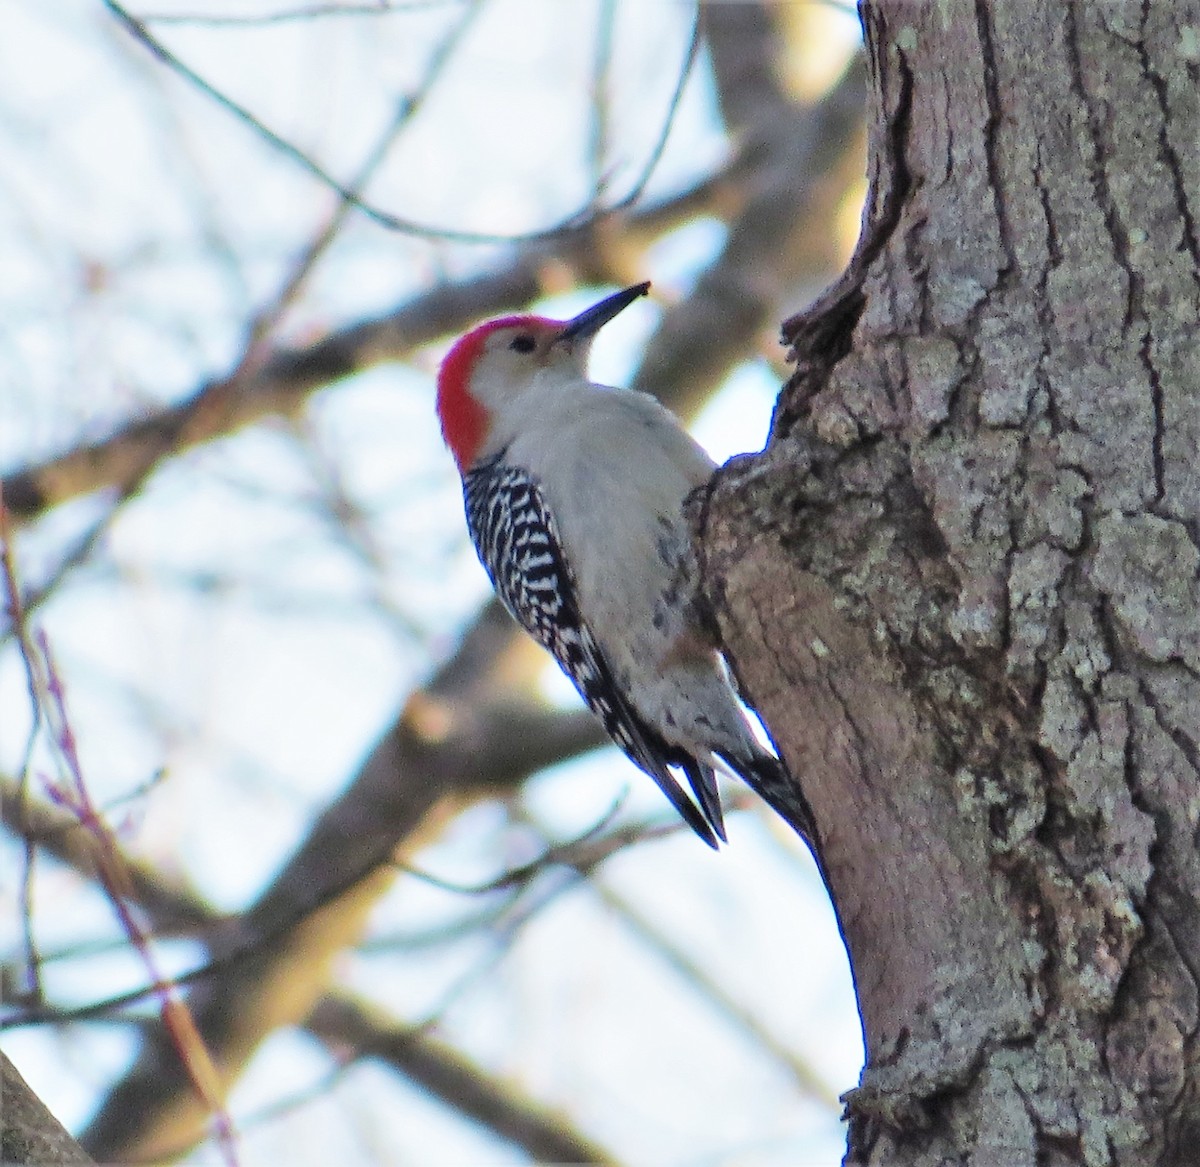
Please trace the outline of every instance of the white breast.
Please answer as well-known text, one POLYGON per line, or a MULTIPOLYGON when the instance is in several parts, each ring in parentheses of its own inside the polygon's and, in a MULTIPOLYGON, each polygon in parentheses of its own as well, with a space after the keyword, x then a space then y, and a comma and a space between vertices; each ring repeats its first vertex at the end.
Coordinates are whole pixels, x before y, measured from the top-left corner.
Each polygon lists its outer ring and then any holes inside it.
POLYGON ((493 430, 494 440, 502 443, 504 431, 517 435, 508 442, 505 461, 526 467, 540 479, 547 503, 554 512, 564 550, 574 572, 582 610, 618 672, 663 656, 686 627, 681 611, 692 594, 695 573, 682 506, 687 494, 708 480, 716 466, 666 409, 646 394, 602 387, 580 381, 529 394, 505 410, 493 430))

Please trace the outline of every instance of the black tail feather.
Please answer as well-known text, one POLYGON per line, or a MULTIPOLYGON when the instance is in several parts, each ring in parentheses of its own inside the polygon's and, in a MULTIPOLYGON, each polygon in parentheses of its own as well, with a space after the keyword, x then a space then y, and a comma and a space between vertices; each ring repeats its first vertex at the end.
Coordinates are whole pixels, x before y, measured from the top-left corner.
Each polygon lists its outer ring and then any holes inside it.
POLYGON ((682 769, 687 779, 705 818, 721 842, 727 842, 722 810, 715 772, 712 767, 701 763, 689 754, 680 751, 671 761, 682 769))
MULTIPOLYGON (((726 841, 718 803, 717 819, 714 823, 710 818, 708 808, 703 805, 699 806, 690 799, 665 765, 656 765, 652 768, 639 759, 634 759, 651 776, 679 814, 702 840, 715 850, 720 846, 718 840, 726 841)), ((690 772, 684 767, 692 787, 696 790, 696 784, 690 772)))
POLYGON ((799 783, 790 773, 782 761, 764 752, 749 759, 724 759, 743 779, 807 844, 817 862, 821 867, 820 842, 813 813, 799 783))

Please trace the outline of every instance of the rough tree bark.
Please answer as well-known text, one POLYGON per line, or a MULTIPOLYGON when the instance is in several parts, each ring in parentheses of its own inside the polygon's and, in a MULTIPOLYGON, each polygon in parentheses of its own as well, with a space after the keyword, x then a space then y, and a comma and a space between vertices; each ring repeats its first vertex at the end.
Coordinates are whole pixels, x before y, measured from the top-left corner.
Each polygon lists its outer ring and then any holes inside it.
POLYGON ((31 1165, 38 1167, 90 1167, 94 1163, 33 1092, 4 1053, 0 1050, 0 1164, 31 1165))
POLYGON ((1056 3, 950 0, 937 6, 883 1, 862 5, 872 71, 871 190, 861 243, 844 278, 784 330, 798 360, 763 455, 735 461, 719 477, 697 516, 711 598, 740 679, 802 781, 819 821, 831 884, 855 972, 869 1058, 859 1088, 848 1095, 849 1164, 1190 1164, 1200 1161, 1200 854, 1200 623, 1197 619, 1200 257, 1200 6, 1175 0, 1056 3))

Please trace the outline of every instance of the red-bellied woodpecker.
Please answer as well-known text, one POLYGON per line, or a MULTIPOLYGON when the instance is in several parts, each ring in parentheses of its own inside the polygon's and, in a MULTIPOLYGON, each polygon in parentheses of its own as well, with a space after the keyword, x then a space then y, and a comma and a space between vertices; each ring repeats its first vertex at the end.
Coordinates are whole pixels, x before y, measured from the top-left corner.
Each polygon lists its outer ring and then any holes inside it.
POLYGON ((682 507, 687 496, 710 478, 716 466, 671 413, 649 395, 590 383, 586 368, 591 341, 601 327, 650 288, 645 282, 610 296, 568 322, 522 314, 480 324, 454 344, 439 370, 437 406, 443 433, 462 475, 468 528, 498 596, 519 623, 550 651, 619 747, 652 778, 695 832, 713 847, 726 838, 714 769, 723 762, 763 796, 810 843, 815 840, 808 803, 781 763, 755 741, 698 609, 698 572, 682 507), (696 801, 689 800, 673 770, 686 777, 696 801))

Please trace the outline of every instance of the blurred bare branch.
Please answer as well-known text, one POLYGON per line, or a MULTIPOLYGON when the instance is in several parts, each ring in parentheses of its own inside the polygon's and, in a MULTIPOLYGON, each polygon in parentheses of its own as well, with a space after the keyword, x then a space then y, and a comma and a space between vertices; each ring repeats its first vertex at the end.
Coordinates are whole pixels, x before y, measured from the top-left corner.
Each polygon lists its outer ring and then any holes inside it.
POLYGON ((381 14, 411 12, 464 6, 469 0, 371 0, 367 3, 320 3, 280 9, 274 12, 230 14, 149 12, 141 14, 140 18, 145 24, 243 28, 270 25, 312 21, 327 18, 358 17, 378 18, 381 14))
POLYGON ((837 240, 826 226, 843 191, 827 178, 856 140, 861 123, 866 81, 862 59, 856 59, 838 85, 813 107, 789 105, 770 79, 770 61, 755 56, 761 67, 756 71, 746 59, 742 36, 749 36, 761 52, 774 51, 774 43, 761 37, 762 8, 753 4, 707 6, 711 51, 724 102, 744 119, 734 125, 749 178, 737 214, 731 217, 726 245, 683 302, 667 313, 649 344, 633 386, 659 395, 685 416, 695 412, 738 361, 754 350, 762 330, 771 325, 792 286, 809 282, 819 287, 840 263, 837 240), (745 104, 733 96, 728 87, 751 82, 768 97, 763 104, 745 104), (727 57, 737 58, 738 68, 723 69, 727 57))
MULTIPOLYGON (((605 1163, 613 1161, 605 1150, 574 1132, 565 1117, 547 1111, 489 1075, 445 1043, 430 1036, 427 1024, 403 1027, 367 1005, 337 992, 326 995, 300 1023, 325 1043, 339 1060, 373 1058, 385 1063, 469 1119, 482 1124, 540 1161, 605 1163)), ((120 858, 130 876, 130 893, 153 923, 157 935, 188 934, 211 943, 211 937, 232 933, 231 922, 215 914, 193 891, 124 852, 120 858)), ((16 783, 0 778, 0 817, 11 833, 28 832, 30 841, 90 880, 97 874, 94 838, 64 811, 39 800, 30 800, 23 814, 18 810, 16 783)), ((221 977, 231 962, 225 962, 204 974, 221 977)), ((218 978, 216 992, 232 991, 235 987, 218 978)), ((628 845, 633 838, 621 837, 621 845, 628 845)), ((180 1152, 191 1143, 180 1143, 180 1152)), ((85 1155, 79 1163, 92 1162, 85 1155)))
POLYGON ((398 1026, 348 999, 330 996, 320 1002, 307 1020, 307 1028, 333 1048, 348 1046, 359 1056, 379 1059, 422 1086, 467 1117, 481 1123, 515 1145, 522 1147, 537 1163, 611 1163, 615 1161, 602 1147, 572 1131, 567 1120, 523 1099, 481 1071, 462 1054, 422 1032, 398 1026))
POLYGON ((682 93, 699 49, 701 27, 698 9, 676 86, 665 113, 658 136, 637 179, 626 194, 609 206, 596 208, 585 205, 554 224, 538 230, 509 233, 476 232, 423 223, 386 211, 362 198, 355 185, 342 183, 316 160, 275 131, 245 107, 205 79, 151 33, 146 18, 139 18, 115 0, 102 0, 121 25, 162 64, 181 77, 339 197, 344 202, 387 230, 447 242, 474 244, 542 243, 633 206, 640 198, 661 157, 674 122, 682 93))
MULTIPOLYGON (((564 267, 583 282, 618 280, 625 266, 612 253, 608 233, 595 224, 560 241, 552 252, 539 247, 518 253, 503 270, 436 286, 382 317, 353 324, 301 349, 279 349, 238 373, 206 383, 185 401, 146 418, 129 422, 103 441, 78 446, 42 464, 12 473, 3 479, 4 498, 15 521, 26 521, 65 501, 103 488, 126 494, 135 489, 162 459, 273 415, 291 416, 316 390, 377 364, 407 360, 418 350, 485 317, 519 309, 564 283, 564 267)), ((624 246, 642 247, 660 232, 693 217, 717 197, 720 182, 713 182, 632 218, 619 232, 624 246)))
POLYGON ((821 1104, 835 1111, 839 1109, 838 1095, 804 1058, 781 1043, 769 1029, 747 1008, 731 996, 699 962, 670 940, 630 902, 602 881, 596 880, 591 886, 600 900, 613 910, 624 925, 690 987, 699 994, 723 1017, 764 1050, 791 1076, 802 1091, 821 1104))
MULTIPOLYGON (((560 240, 552 252, 538 247, 518 254, 504 270, 438 286, 383 317, 338 331, 301 350, 277 350, 252 371, 208 383, 183 403, 118 430, 110 437, 5 477, 3 493, 14 519, 27 520, 64 501, 104 487, 124 491, 137 484, 161 459, 274 414, 290 415, 317 389, 376 364, 407 359, 420 348, 486 317, 523 308, 562 277, 555 264, 565 264, 581 281, 620 282, 631 264, 626 256, 613 253, 611 238, 617 225, 592 225, 560 240)), ((835 242, 827 229, 815 229, 819 216, 828 215, 831 192, 821 182, 857 134, 865 91, 861 65, 855 65, 833 91, 815 107, 801 110, 774 140, 783 155, 761 170, 769 177, 753 192, 738 165, 725 176, 620 223, 621 248, 634 254, 658 234, 706 210, 733 203, 738 209, 723 256, 687 298, 667 313, 644 356, 636 387, 650 389, 683 414, 694 413, 736 361, 755 348, 758 334, 786 288, 801 277, 818 282, 837 265, 835 242), (797 238, 823 239, 825 250, 797 249, 797 238)))
MULTIPOLYGON (((345 793, 327 809, 273 883, 242 916, 234 946, 242 953, 251 937, 271 936, 270 943, 255 944, 253 955, 237 961, 218 984, 202 983, 192 992, 191 1008, 223 1071, 232 1079, 265 1036, 280 1026, 300 1024, 330 985, 333 958, 360 938, 369 911, 395 877, 391 860, 398 845, 412 850, 456 800, 514 788, 529 774, 601 743, 603 732, 589 715, 570 716, 530 709, 522 711, 505 701, 486 697, 490 669, 471 666, 499 658, 501 645, 512 643, 509 618, 491 610, 468 633, 459 651, 409 703, 374 749, 345 793)), ((156 1035, 123 1081, 115 1088, 82 1139, 101 1160, 153 1157, 164 1148, 187 1145, 203 1135, 204 1113, 181 1082, 177 1062, 156 1035), (133 1136, 129 1115, 139 1114, 143 1127, 133 1136)))
MULTIPOLYGON (((707 214, 727 229, 720 254, 685 297, 666 307, 634 382, 692 416, 735 365, 758 352, 770 323, 801 288, 818 285, 836 269, 841 256, 827 221, 844 188, 859 135, 864 84, 858 64, 819 103, 798 103, 777 82, 777 16, 765 4, 703 6, 703 30, 735 155, 722 169, 693 188, 655 205, 596 216, 508 250, 490 272, 447 280, 384 313, 302 345, 279 343, 280 322, 357 201, 358 191, 392 140, 385 132, 351 184, 337 190, 338 204, 252 319, 231 372, 200 385, 187 400, 120 424, 111 435, 10 473, 1 485, 13 519, 31 524, 62 502, 101 490, 113 491, 112 508, 137 494, 158 466, 182 451, 273 416, 297 419, 313 392, 378 364, 411 360, 420 349, 485 317, 521 308, 572 283, 628 283, 641 274, 648 250, 674 228, 707 214)), ((459 808, 479 798, 511 795, 531 773, 600 745, 604 734, 589 714, 560 714, 523 699, 545 663, 494 601, 483 607, 455 650, 405 702, 339 797, 325 809, 268 887, 236 918, 219 918, 198 896, 144 864, 128 863, 130 890, 162 934, 188 934, 210 947, 210 959, 189 981, 189 1007, 228 1087, 262 1042, 281 1027, 305 1025, 338 1053, 382 1059, 539 1160, 609 1162, 607 1152, 428 1036, 331 991, 336 956, 359 942, 369 914, 396 877, 459 808)), ((104 1098, 83 1141, 104 1162, 177 1154, 203 1137, 206 1116, 163 1033, 151 1030, 132 1068, 104 1098)), ((40 803, 20 809, 16 790, 4 785, 0 805, 9 830, 51 851, 83 873, 95 874, 98 858, 87 838, 40 803)), ((585 873, 645 832, 621 827, 572 841, 502 875, 505 887, 520 887, 552 867, 585 873)), ((322 504, 356 555, 369 565, 379 558, 336 468, 313 446, 322 504)), ((656 949, 814 1093, 822 1090, 750 1016, 656 937, 656 949)), ((594 107, 591 181, 599 203, 611 127, 601 99, 594 107)), ((110 0, 108 8, 171 67, 186 69, 148 31, 167 17, 134 16, 110 0)), ((661 138, 634 188, 639 195, 660 153, 699 43, 694 34, 661 138)), ((313 5, 260 16, 279 23, 343 14, 366 6, 313 5)), ((51 581, 55 587, 72 563, 90 555, 115 510, 108 511, 51 581)), ((592 82, 600 92, 608 65, 601 35, 592 82)), ((180 14, 176 23, 216 23, 226 17, 180 14)), ((535 905, 512 903, 513 919, 535 905)), ((390 131, 405 123, 401 104, 390 131)), ((497 916, 481 926, 505 927, 497 916)))

